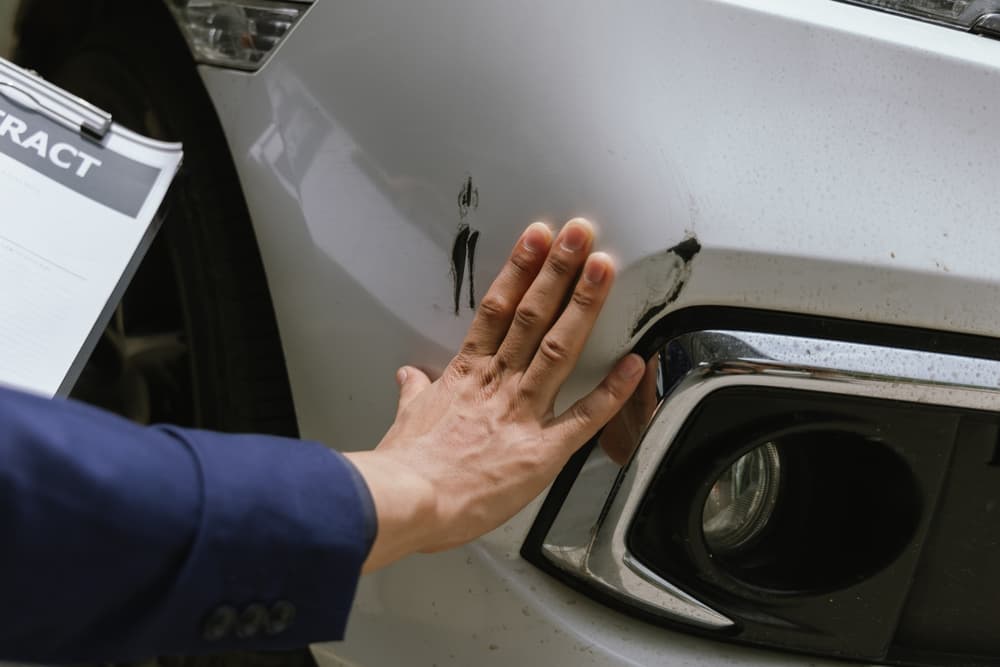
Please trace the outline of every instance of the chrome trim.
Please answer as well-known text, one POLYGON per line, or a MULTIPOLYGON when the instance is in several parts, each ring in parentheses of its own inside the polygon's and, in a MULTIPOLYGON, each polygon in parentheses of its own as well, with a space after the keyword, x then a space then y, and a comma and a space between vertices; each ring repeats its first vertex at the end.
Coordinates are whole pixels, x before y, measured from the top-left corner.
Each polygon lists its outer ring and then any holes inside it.
MULTIPOLYGON (((957 16, 945 9, 935 9, 923 7, 913 0, 838 0, 841 2, 901 16, 951 28, 967 31, 977 32, 980 23, 992 15, 996 15, 1000 10, 1000 0, 973 0, 960 11, 957 16)), ((985 34, 991 34, 988 30, 985 34)))
POLYGON ((667 344, 681 349, 690 363, 659 406, 637 448, 608 491, 601 510, 587 513, 573 507, 567 515, 598 518, 588 525, 559 523, 568 504, 582 497, 575 483, 555 520, 562 545, 544 539, 542 552, 557 566, 633 604, 662 615, 705 627, 721 629, 733 625, 732 620, 653 573, 635 559, 626 546, 627 531, 647 488, 688 416, 710 394, 725 387, 742 386, 771 387, 991 411, 1000 410, 1000 361, 854 343, 739 331, 704 331, 682 335, 667 344))
POLYGON ((975 33, 994 38, 1000 38, 1000 13, 990 13, 984 15, 979 18, 971 30, 975 33))

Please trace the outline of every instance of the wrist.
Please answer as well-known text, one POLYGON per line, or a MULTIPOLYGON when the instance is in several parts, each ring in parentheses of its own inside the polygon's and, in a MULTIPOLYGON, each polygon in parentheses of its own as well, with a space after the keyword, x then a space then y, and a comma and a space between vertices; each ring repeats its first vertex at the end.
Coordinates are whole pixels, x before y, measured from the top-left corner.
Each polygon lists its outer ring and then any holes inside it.
POLYGON ((425 549, 433 543, 433 537, 437 532, 437 503, 435 490, 432 483, 389 455, 375 451, 344 453, 345 457, 355 466, 367 485, 375 507, 377 522, 377 533, 371 549, 362 569, 366 573, 376 570, 412 553, 425 549))

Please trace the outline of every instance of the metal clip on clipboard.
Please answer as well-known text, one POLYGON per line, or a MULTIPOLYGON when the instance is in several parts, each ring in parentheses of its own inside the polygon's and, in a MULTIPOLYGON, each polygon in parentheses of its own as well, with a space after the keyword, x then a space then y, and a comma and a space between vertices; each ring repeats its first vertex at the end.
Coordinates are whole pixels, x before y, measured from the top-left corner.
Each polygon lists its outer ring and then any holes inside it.
POLYGON ((89 139, 100 142, 105 138, 112 125, 112 115, 81 99, 68 94, 42 78, 0 58, 0 95, 14 103, 33 112, 38 113, 72 130, 89 139))

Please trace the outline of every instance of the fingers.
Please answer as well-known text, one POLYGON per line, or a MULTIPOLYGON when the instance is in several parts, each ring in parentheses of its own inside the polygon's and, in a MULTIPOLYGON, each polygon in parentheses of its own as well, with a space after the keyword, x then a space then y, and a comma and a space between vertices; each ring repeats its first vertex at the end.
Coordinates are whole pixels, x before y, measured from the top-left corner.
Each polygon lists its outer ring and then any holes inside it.
POLYGON ((551 327, 564 303, 566 295, 576 280, 577 276, 587 257, 593 240, 593 229, 588 221, 581 219, 573 219, 565 225, 551 248, 539 274, 516 307, 510 327, 497 353, 497 360, 503 368, 525 369, 533 357, 544 334, 551 327))
POLYGON ((553 425, 558 441, 564 444, 569 452, 573 452, 586 442, 620 410, 636 388, 642 378, 645 364, 642 358, 635 354, 629 354, 621 360, 597 388, 579 400, 556 419, 553 425))
POLYGON ((635 403, 636 414, 640 416, 640 421, 647 421, 652 415, 658 403, 657 392, 657 384, 660 361, 659 353, 647 361, 644 373, 638 388, 630 401, 635 403))
POLYGON ((573 370, 609 292, 613 280, 614 268, 611 259, 604 253, 593 253, 586 261, 584 268, 568 303, 556 322, 543 336, 536 352, 521 382, 522 393, 529 395, 541 414, 549 410, 562 384, 573 370))
POLYGON ((600 436, 600 445, 612 461, 619 465, 624 465, 635 449, 657 406, 657 378, 660 361, 658 353, 647 362, 645 371, 635 391, 627 400, 623 408, 607 424, 600 436))
POLYGON ((397 410, 397 419, 412 400, 431 384, 430 378, 424 373, 418 369, 411 366, 404 366, 397 371, 396 378, 400 388, 400 395, 397 410))
POLYGON ((522 234, 501 271, 479 303, 476 314, 462 347, 462 353, 471 356, 491 355, 496 352, 508 331, 517 306, 539 272, 550 248, 552 233, 544 223, 536 222, 529 226, 522 234))

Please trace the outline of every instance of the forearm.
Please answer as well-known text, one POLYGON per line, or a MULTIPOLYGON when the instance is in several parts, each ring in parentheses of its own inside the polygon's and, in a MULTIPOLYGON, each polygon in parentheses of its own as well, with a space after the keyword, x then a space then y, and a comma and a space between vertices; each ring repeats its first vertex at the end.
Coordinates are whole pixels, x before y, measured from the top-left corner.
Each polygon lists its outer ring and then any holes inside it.
POLYGON ((0 658, 58 662, 136 659, 152 655, 293 647, 341 637, 361 565, 374 530, 374 518, 364 485, 357 485, 347 460, 317 444, 264 436, 236 436, 170 428, 144 428, 76 403, 44 400, 0 389, 0 528, 10 541, 0 555, 0 658), (280 601, 290 603, 296 612, 289 627, 278 628, 278 613, 253 623, 247 608, 260 604, 270 615, 280 601), (235 618, 214 637, 210 627, 214 613, 229 607, 235 618))

